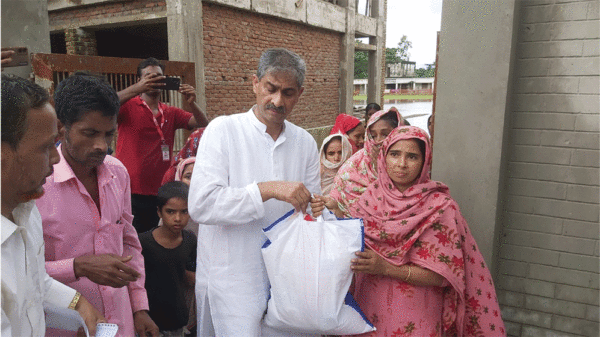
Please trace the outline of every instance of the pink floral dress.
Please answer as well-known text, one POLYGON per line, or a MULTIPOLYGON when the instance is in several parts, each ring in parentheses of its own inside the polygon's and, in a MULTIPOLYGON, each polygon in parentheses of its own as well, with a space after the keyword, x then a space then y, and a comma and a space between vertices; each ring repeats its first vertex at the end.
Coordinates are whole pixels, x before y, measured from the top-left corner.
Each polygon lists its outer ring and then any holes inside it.
POLYGON ((354 294, 358 304, 377 329, 371 336, 505 336, 506 332, 501 316, 491 275, 464 218, 461 214, 458 205, 450 196, 447 186, 429 179, 431 152, 428 135, 417 127, 403 126, 394 130, 383 143, 381 154, 378 159, 378 177, 349 209, 352 216, 363 218, 365 222, 365 242, 368 247, 394 265, 412 264, 435 272, 446 279, 441 287, 429 287, 413 286, 389 277, 359 274, 356 279, 354 294), (422 172, 413 185, 403 192, 396 189, 386 171, 385 156, 389 148, 399 140, 416 138, 426 143, 426 150, 422 172))

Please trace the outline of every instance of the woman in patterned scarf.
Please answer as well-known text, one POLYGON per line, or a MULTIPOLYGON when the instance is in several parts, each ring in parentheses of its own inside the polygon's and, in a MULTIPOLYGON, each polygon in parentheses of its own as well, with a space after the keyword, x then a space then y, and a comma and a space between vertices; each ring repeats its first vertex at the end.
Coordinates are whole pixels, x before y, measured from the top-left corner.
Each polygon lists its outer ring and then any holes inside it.
POLYGON ((396 109, 385 111, 381 110, 371 116, 366 128, 364 147, 356 153, 342 165, 334 179, 334 182, 329 197, 316 197, 314 202, 310 204, 313 210, 321 208, 323 204, 330 210, 334 212, 338 217, 349 216, 348 209, 377 177, 376 163, 381 145, 390 132, 399 125, 399 121, 402 121, 402 117, 396 109))
POLYGON ((456 202, 451 198, 447 185, 430 180, 431 147, 426 132, 417 127, 401 126, 394 130, 382 144, 377 166, 377 178, 348 210, 351 216, 364 219, 365 225, 365 243, 368 249, 358 253, 351 266, 356 275, 354 290, 354 297, 367 317, 378 329, 368 336, 506 336, 491 276, 456 202))

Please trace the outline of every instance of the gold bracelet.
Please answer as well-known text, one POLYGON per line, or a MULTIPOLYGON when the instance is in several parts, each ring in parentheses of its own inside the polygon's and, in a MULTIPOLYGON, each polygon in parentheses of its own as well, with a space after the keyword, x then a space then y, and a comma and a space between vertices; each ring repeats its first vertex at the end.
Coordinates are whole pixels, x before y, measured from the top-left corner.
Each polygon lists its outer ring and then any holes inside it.
POLYGON ((75 306, 76 307, 79 300, 81 296, 81 293, 77 292, 76 293, 68 307, 70 309, 75 310, 75 306))
POLYGON ((408 282, 409 279, 411 274, 411 267, 412 266, 408 265, 408 273, 405 279, 404 280, 405 283, 408 282))

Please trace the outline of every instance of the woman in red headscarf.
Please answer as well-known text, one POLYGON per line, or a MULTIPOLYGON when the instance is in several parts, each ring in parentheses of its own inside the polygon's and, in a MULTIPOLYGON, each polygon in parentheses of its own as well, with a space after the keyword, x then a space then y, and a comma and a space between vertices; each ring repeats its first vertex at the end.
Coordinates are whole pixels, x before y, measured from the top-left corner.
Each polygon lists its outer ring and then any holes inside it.
POLYGON ((506 334, 490 273, 465 220, 461 214, 457 203, 451 198, 447 185, 430 180, 431 147, 426 132, 416 127, 402 126, 393 130, 383 143, 377 161, 377 177, 348 210, 351 216, 363 218, 365 225, 365 243, 368 249, 358 253, 351 266, 356 275, 354 290, 354 297, 367 317, 378 329, 367 336, 505 336, 506 334))
POLYGON ((330 133, 332 135, 338 133, 342 134, 347 136, 350 143, 352 147, 352 154, 363 148, 364 142, 364 135, 365 129, 363 124, 359 118, 345 114, 339 114, 336 119, 335 123, 330 133))

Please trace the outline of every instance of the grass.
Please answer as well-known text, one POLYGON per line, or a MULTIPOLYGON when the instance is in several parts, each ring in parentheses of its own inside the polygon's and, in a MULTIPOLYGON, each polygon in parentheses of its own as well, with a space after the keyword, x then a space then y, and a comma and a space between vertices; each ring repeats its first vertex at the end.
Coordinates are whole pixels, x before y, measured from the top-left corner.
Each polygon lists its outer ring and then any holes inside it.
MULTIPOLYGON (((388 95, 384 95, 384 99, 386 100, 390 99, 401 100, 407 99, 405 100, 417 100, 415 99, 424 100, 431 100, 433 99, 433 95, 411 95, 391 94, 386 94, 388 95)), ((357 95, 352 97, 355 100, 366 100, 368 96, 364 95, 357 95)))

